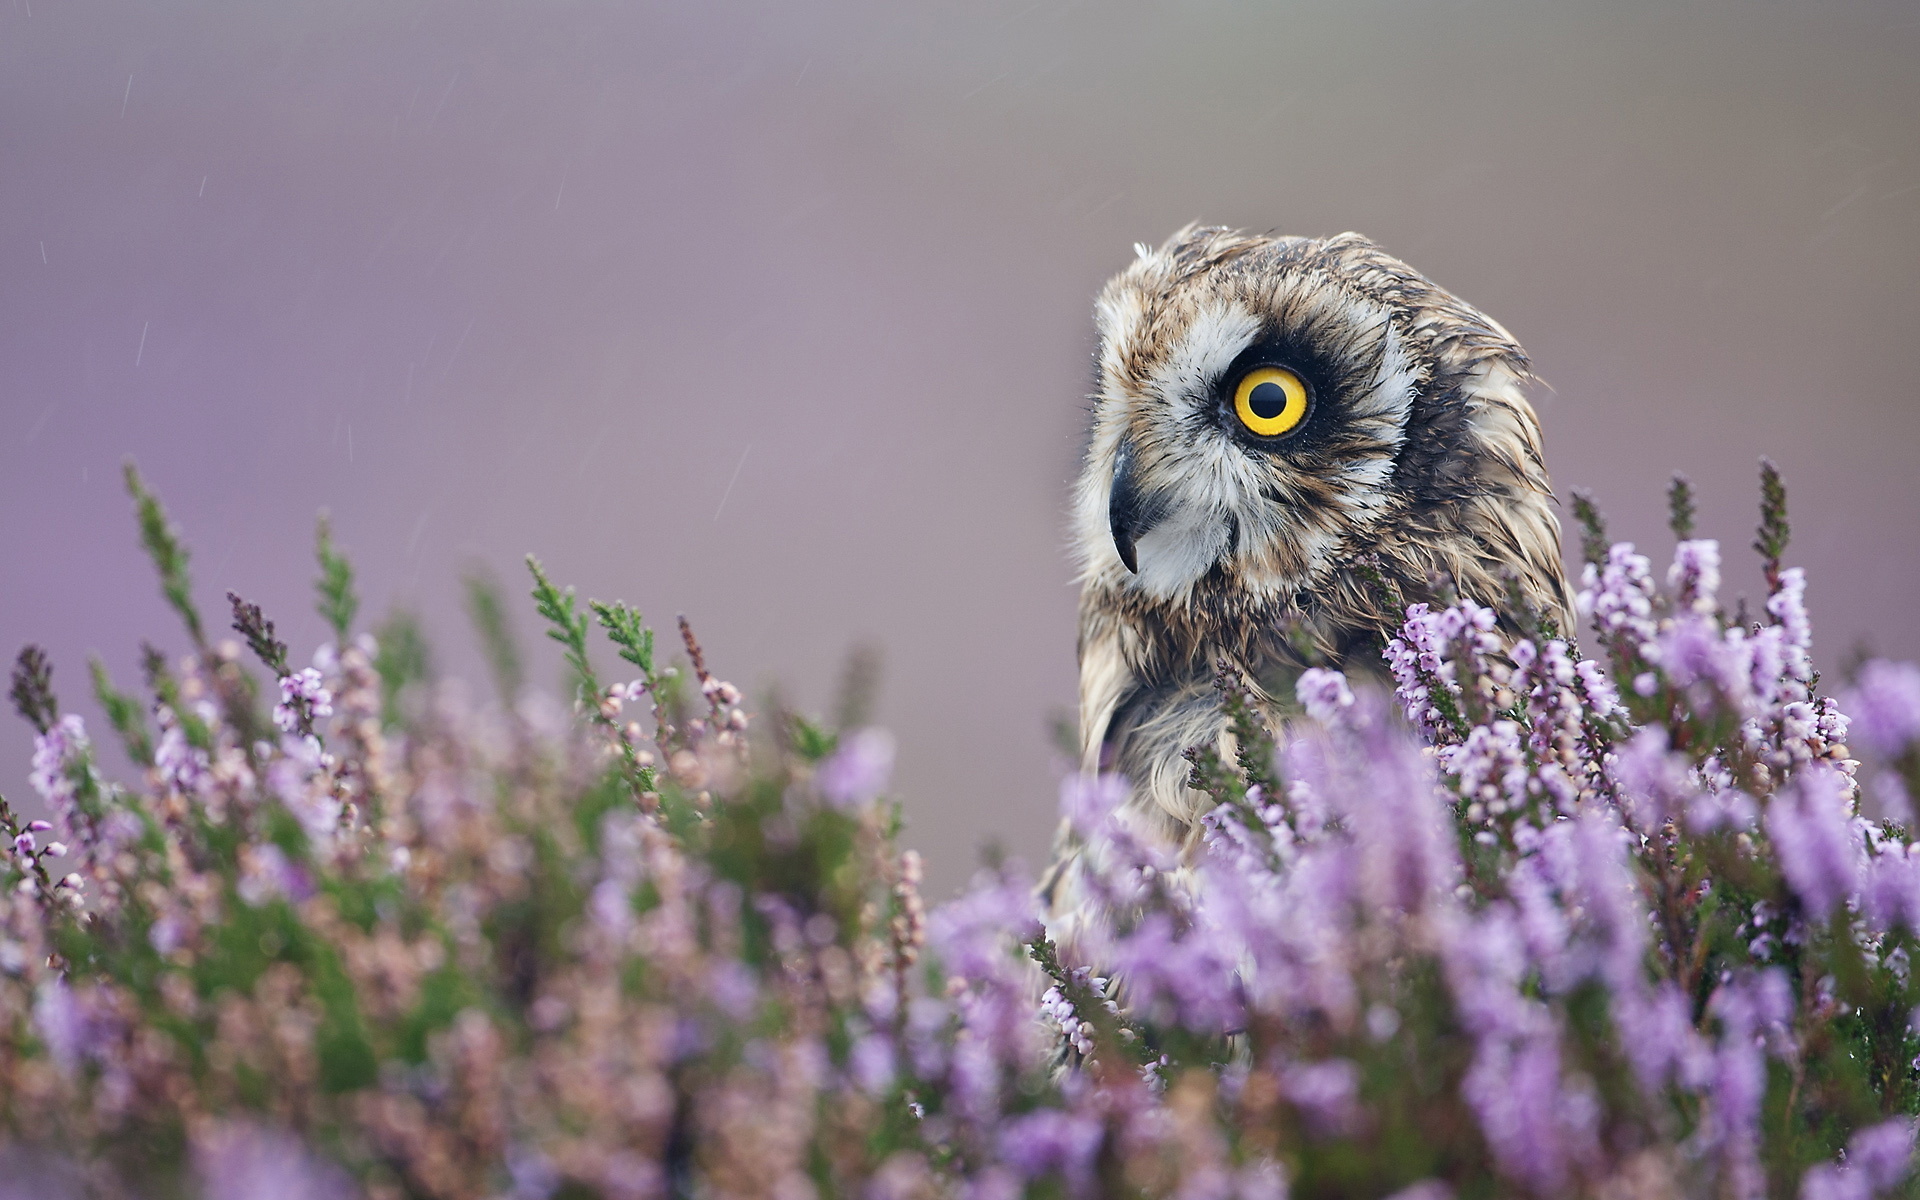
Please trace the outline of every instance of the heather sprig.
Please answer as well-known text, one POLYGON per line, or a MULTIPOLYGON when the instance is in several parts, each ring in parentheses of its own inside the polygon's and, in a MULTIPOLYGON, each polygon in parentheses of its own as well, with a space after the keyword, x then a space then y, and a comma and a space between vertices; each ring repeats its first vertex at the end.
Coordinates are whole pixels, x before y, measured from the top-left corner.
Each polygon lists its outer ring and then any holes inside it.
POLYGON ((287 660, 288 647, 275 636, 273 623, 265 617, 259 605, 244 601, 237 593, 229 591, 227 595, 233 612, 233 629, 240 633, 257 658, 274 673, 276 678, 287 676, 290 672, 287 660))
POLYGON ((329 518, 323 511, 316 521, 315 552, 319 572, 315 585, 317 611, 333 632, 336 644, 344 645, 359 607, 359 599, 354 590, 353 572, 349 561, 334 545, 329 518))
POLYGON ((52 689, 51 679, 52 667, 44 652, 39 646, 29 644, 22 649, 16 659, 11 676, 10 697, 17 712, 39 733, 44 735, 58 718, 58 703, 52 689))
POLYGON ((139 766, 151 766, 153 761, 153 747, 142 704, 136 697, 120 691, 114 686, 105 666, 97 656, 88 661, 95 698, 120 738, 128 757, 139 766))
POLYGON ((160 579, 163 597, 184 623, 195 647, 203 651, 207 648, 199 612, 193 602, 188 567, 190 555, 170 523, 157 497, 148 489, 133 463, 129 460, 124 467, 124 483, 135 502, 141 542, 160 579))
POLYGON ((1754 548, 1762 557, 1765 575, 1770 594, 1779 590, 1781 577, 1780 564, 1790 536, 1785 486, 1777 468, 1771 460, 1763 457, 1760 462, 1761 492, 1761 520, 1756 532, 1754 548))
POLYGON ((1672 476, 1668 491, 1669 527, 1677 540, 1685 541, 1694 538, 1695 504, 1691 481, 1683 474, 1676 473, 1672 476))
POLYGON ((546 636, 561 645, 565 659, 572 673, 575 700, 584 701, 599 694, 600 686, 589 659, 587 639, 589 625, 587 615, 578 611, 573 588, 558 589, 552 584, 538 560, 530 554, 525 561, 534 580, 533 597, 537 612, 549 625, 546 636))
POLYGON ((1590 493, 1575 488, 1572 493, 1572 506, 1574 515, 1581 531, 1582 562, 1597 569, 1606 560, 1611 543, 1608 537, 1604 517, 1590 493))
POLYGON ((478 634, 498 693, 503 703, 512 704, 519 698, 524 680, 520 649, 513 636, 500 589, 491 576, 477 571, 468 575, 465 581, 467 612, 478 634))

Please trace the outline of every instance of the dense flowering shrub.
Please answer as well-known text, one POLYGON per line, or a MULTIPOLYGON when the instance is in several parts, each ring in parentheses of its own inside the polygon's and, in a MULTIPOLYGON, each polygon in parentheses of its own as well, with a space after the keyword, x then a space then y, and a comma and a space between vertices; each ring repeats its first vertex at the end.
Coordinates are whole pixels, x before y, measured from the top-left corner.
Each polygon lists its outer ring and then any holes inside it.
POLYGON ((1836 701, 1812 671, 1801 573, 1783 567, 1785 501, 1769 471, 1760 543, 1771 591, 1756 622, 1722 605, 1716 543, 1690 538, 1684 490, 1676 493, 1677 552, 1663 584, 1631 544, 1608 545, 1590 504, 1580 606, 1591 640, 1469 602, 1411 606, 1379 679, 1312 668, 1297 680, 1298 719, 1266 729, 1251 684, 1221 671, 1235 754, 1195 748, 1194 780, 1218 801, 1197 843, 1177 853, 1133 835, 1116 778, 1067 779, 1062 812, 1096 871, 1076 937, 1056 946, 1017 866, 992 866, 960 897, 928 914, 886 790, 893 743, 875 728, 828 729, 776 708, 751 718, 682 622, 685 668, 657 664, 652 632, 623 604, 579 604, 533 565, 535 601, 577 684, 572 710, 522 694, 494 594, 474 593, 506 703, 477 709, 426 678, 418 636, 405 624, 356 635, 351 573, 321 528, 319 601, 335 638, 299 667, 258 608, 230 596, 237 640, 210 637, 190 596, 186 552, 131 470, 145 542, 190 643, 184 656, 146 652, 146 702, 118 692, 95 664, 95 695, 141 774, 135 787, 105 779, 81 718, 61 709, 39 652, 21 654, 12 697, 37 734, 31 781, 53 816, 29 823, 0 802, 0 1196, 906 1197, 1707 1196, 1851 1200, 1910 1193, 1920 1045, 1909 948, 1920 928, 1920 855, 1908 840, 1920 764, 1920 670, 1870 661, 1836 701), (589 655, 596 625, 627 669, 609 685, 589 655), (240 661, 249 650, 274 677, 264 690, 240 661))

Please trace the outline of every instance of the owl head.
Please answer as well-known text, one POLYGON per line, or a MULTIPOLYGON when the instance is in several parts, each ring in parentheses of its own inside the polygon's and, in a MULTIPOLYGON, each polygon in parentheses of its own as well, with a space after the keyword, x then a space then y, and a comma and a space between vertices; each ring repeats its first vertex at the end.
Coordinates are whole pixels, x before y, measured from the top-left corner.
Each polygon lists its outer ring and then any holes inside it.
POLYGON ((1544 579, 1560 579, 1557 520, 1551 511, 1535 416, 1522 391, 1531 378, 1525 353, 1506 330, 1355 233, 1324 239, 1249 235, 1215 227, 1187 227, 1157 250, 1138 245, 1136 259, 1104 288, 1096 305, 1098 382, 1085 467, 1075 498, 1074 521, 1084 585, 1113 599, 1169 610, 1201 608, 1241 612, 1293 605, 1362 553, 1403 558, 1401 574, 1474 577, 1476 564, 1535 560, 1544 579))

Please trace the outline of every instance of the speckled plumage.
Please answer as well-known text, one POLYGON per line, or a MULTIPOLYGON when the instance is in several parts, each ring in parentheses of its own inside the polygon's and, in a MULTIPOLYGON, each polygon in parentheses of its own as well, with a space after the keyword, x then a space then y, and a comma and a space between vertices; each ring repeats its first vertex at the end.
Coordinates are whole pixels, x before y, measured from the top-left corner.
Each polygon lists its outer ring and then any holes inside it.
MULTIPOLYGON (((1323 239, 1249 235, 1220 228, 1189 227, 1138 258, 1106 285, 1096 304, 1098 389, 1071 522, 1082 587, 1079 645, 1082 769, 1119 771, 1133 782, 1132 816, 1156 836, 1185 841, 1207 801, 1187 788, 1186 748, 1225 737, 1212 680, 1220 658, 1238 668, 1277 717, 1307 657, 1355 670, 1378 669, 1378 650, 1399 618, 1377 580, 1390 579, 1408 599, 1428 598, 1436 585, 1502 608, 1512 586, 1537 613, 1568 627, 1569 599, 1536 416, 1523 391, 1532 378, 1524 351, 1503 327, 1354 233, 1323 239), (1311 382, 1315 406, 1299 428, 1280 439, 1253 438, 1232 416, 1231 381, 1253 360, 1283 363, 1311 382)), ((1067 845, 1050 884, 1057 905, 1067 845)))

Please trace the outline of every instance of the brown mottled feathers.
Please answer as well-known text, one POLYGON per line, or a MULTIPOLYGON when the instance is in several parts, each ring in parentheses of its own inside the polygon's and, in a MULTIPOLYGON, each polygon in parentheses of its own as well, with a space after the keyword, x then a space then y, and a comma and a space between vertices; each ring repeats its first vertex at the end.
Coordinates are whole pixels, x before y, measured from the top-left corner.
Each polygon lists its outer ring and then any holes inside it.
MULTIPOLYGON (((1251 680, 1277 717, 1283 715, 1298 671, 1312 662, 1377 672, 1380 647, 1400 618, 1392 598, 1426 599, 1452 592, 1507 609, 1510 594, 1539 616, 1567 629, 1571 609, 1537 419, 1523 391, 1533 379, 1525 352, 1504 328, 1355 233, 1320 239, 1251 235, 1215 227, 1190 227, 1139 257, 1105 286, 1096 303, 1098 386, 1072 520, 1082 588, 1080 633, 1082 769, 1121 771, 1133 782, 1132 816, 1158 835, 1184 842, 1206 801, 1186 787, 1185 749, 1226 736, 1210 680, 1223 657, 1251 680), (1280 438, 1256 438, 1236 422, 1228 391, 1252 361, 1283 364, 1311 383, 1314 407, 1299 427, 1280 438)), ((1062 905, 1058 879, 1074 851, 1068 839, 1054 873, 1055 909, 1062 905)))

